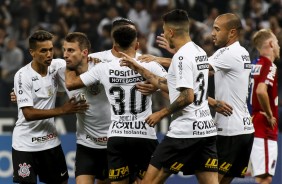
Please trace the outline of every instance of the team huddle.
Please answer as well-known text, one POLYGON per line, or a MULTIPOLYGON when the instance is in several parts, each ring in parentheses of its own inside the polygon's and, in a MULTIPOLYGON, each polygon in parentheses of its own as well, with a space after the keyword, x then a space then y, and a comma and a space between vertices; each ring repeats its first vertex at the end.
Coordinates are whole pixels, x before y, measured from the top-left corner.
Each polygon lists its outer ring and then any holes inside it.
POLYGON ((242 27, 240 19, 237 15, 229 13, 218 16, 214 22, 212 37, 215 45, 219 48, 211 57, 207 57, 206 52, 191 40, 189 33, 189 19, 186 11, 175 9, 163 15, 163 36, 159 38, 164 48, 173 53, 173 58, 157 58, 153 56, 145 61, 137 51, 139 45, 136 26, 130 20, 121 18, 112 22, 111 35, 113 42, 112 49, 96 53, 89 53, 91 46, 87 36, 80 32, 69 33, 65 38, 63 45, 64 59, 53 59, 53 34, 43 30, 36 31, 29 37, 29 45, 32 61, 17 72, 14 79, 14 87, 18 108, 18 118, 13 132, 12 153, 14 173, 12 182, 27 184, 37 183, 37 176, 42 183, 63 184, 68 182, 68 171, 53 117, 75 113, 77 118, 76 141, 75 175, 77 184, 134 184, 163 184, 171 174, 176 174, 181 171, 185 175, 195 175, 199 183, 204 184, 230 183, 236 177, 245 177, 250 160, 254 176, 259 183, 270 183, 275 170, 277 157, 278 111, 277 76, 276 67, 272 62, 280 56, 277 38, 270 30, 263 29, 254 34, 253 41, 261 56, 256 64, 252 66, 248 51, 239 42, 240 31, 242 27), (169 95, 170 105, 152 114, 152 95, 157 89, 169 95), (171 122, 167 133, 162 141, 158 142, 154 126, 167 116, 171 116, 171 122), (58 91, 68 94, 69 100, 60 107, 54 107, 58 91), (215 99, 208 96, 209 75, 214 75, 215 83, 215 99), (252 99, 252 114, 250 114, 247 105, 248 96, 252 99), (211 116, 210 107, 216 111, 215 118, 211 116), (248 89, 250 84, 253 88, 250 95, 248 89))

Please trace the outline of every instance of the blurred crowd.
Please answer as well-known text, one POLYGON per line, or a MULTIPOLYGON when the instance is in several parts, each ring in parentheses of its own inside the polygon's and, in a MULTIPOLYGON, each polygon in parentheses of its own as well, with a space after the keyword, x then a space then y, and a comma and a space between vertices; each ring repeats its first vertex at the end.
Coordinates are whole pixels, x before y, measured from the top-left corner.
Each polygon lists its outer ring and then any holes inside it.
MULTIPOLYGON (((278 38, 281 49, 282 47, 282 0, 189 0, 39 0, 0 0, 0 107, 13 107, 16 105, 11 104, 9 94, 13 86, 13 77, 17 70, 32 60, 28 51, 28 37, 34 30, 43 29, 53 33, 55 37, 54 44, 54 58, 62 58, 63 54, 61 46, 65 35, 69 32, 78 31, 86 33, 91 42, 92 48, 92 52, 96 52, 112 48, 112 42, 110 37, 111 25, 112 21, 120 17, 125 17, 135 22, 139 31, 138 37, 140 44, 139 52, 143 54, 151 54, 166 57, 171 57, 170 53, 165 50, 158 47, 155 42, 156 36, 162 33, 161 14, 175 8, 180 8, 186 10, 190 18, 190 33, 194 42, 204 48, 209 56, 215 51, 211 37, 212 26, 215 18, 220 14, 230 12, 238 14, 241 18, 243 25, 243 29, 240 42, 250 53, 251 59, 254 60, 259 56, 252 44, 251 39, 254 32, 262 28, 270 28, 278 38)), ((278 75, 282 74, 282 62, 277 60, 278 71, 278 75)), ((279 85, 280 106, 282 107, 282 85, 279 85)), ((279 84, 281 84, 282 77, 279 76, 279 84)))

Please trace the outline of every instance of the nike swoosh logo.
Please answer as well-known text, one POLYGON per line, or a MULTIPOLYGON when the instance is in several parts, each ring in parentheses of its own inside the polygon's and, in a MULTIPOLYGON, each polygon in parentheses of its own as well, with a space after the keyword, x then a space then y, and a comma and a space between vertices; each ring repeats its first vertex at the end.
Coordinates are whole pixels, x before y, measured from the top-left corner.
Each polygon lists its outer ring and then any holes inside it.
POLYGON ((61 176, 63 176, 68 172, 66 171, 63 173, 61 173, 61 176))
POLYGON ((35 89, 35 92, 39 91, 41 88, 37 89, 35 89))

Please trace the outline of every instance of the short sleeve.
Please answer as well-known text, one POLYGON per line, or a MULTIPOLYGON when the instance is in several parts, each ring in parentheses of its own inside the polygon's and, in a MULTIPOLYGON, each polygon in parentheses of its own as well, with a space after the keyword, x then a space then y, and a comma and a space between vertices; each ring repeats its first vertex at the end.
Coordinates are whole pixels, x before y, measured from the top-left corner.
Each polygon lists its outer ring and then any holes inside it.
POLYGON ((28 80, 27 75, 24 75, 23 71, 21 70, 17 72, 14 78, 14 91, 17 97, 17 102, 18 108, 24 107, 27 106, 33 106, 34 104, 33 105, 32 91, 32 87, 31 80, 28 80))
POLYGON ((185 56, 175 56, 174 58, 173 56, 173 61, 172 61, 174 73, 176 78, 176 89, 183 88, 192 88, 193 90, 193 70, 192 61, 191 61, 185 56))
POLYGON ((103 66, 102 68, 103 63, 100 63, 98 64, 90 69, 90 70, 80 75, 80 77, 82 81, 85 86, 89 86, 98 82, 99 80, 100 82, 101 72, 102 70, 103 72, 103 66))
POLYGON ((229 63, 231 55, 228 56, 228 49, 230 48, 224 48, 220 49, 216 52, 210 57, 209 58, 209 63, 213 68, 215 71, 215 72, 219 70, 230 70, 231 68, 231 64, 229 63))

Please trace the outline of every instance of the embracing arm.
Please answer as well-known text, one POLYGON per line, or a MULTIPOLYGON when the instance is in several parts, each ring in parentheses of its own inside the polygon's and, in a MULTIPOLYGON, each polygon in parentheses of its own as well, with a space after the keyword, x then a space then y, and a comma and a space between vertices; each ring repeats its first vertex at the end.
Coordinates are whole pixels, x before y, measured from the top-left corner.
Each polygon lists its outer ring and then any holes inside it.
POLYGON ((144 77, 147 81, 148 82, 152 84, 163 91, 167 92, 168 93, 167 81, 166 78, 160 77, 156 75, 155 75, 151 72, 140 65, 130 57, 124 53, 120 52, 124 57, 121 59, 120 64, 122 66, 126 66, 136 71, 144 77))
POLYGON ((66 69, 65 77, 65 81, 66 87, 68 90, 72 90, 84 87, 85 86, 80 77, 76 75, 77 74, 73 71, 66 69))
POLYGON ((70 99, 69 99, 65 104, 60 107, 55 108, 51 109, 37 109, 30 106, 24 107, 22 107, 22 111, 24 116, 27 121, 32 121, 37 120, 46 119, 59 116, 66 114, 79 113, 83 113, 87 108, 88 110, 88 105, 85 100, 77 101, 76 101, 74 97, 70 99))
POLYGON ((177 99, 168 107, 164 108, 161 110, 152 114, 147 118, 146 117, 146 121, 150 126, 154 126, 157 123, 164 117, 172 114, 182 110, 184 108, 194 102, 194 93, 193 89, 187 88, 181 88, 180 91, 181 91, 177 99))
POLYGON ((139 56, 138 59, 139 60, 142 62, 149 62, 153 61, 157 62, 161 65, 168 68, 170 66, 171 62, 171 58, 169 58, 159 57, 147 54, 146 54, 139 56))

